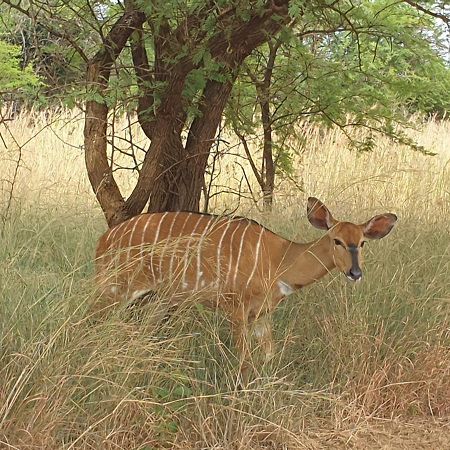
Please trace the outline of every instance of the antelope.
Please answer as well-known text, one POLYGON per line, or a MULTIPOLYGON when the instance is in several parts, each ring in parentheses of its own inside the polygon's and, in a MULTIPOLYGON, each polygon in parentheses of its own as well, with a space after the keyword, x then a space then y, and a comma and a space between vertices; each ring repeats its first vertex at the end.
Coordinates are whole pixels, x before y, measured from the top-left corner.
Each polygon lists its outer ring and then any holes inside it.
POLYGON ((274 350, 272 334, 271 313, 284 298, 323 277, 336 268, 354 283, 362 279, 361 258, 362 248, 366 240, 383 238, 391 231, 397 219, 396 215, 389 213, 374 216, 363 224, 337 221, 325 205, 313 196, 307 201, 307 217, 313 226, 327 232, 318 239, 307 243, 298 243, 285 239, 254 221, 245 218, 209 215, 191 212, 169 212, 141 214, 113 227, 100 238, 96 250, 96 278, 102 292, 101 299, 96 306, 97 310, 122 302, 130 302, 158 291, 163 287, 170 293, 170 302, 178 304, 182 299, 196 294, 200 301, 222 310, 230 321, 236 346, 241 358, 241 372, 244 378, 248 370, 249 348, 247 344, 248 330, 255 336, 267 360, 273 356, 274 350))

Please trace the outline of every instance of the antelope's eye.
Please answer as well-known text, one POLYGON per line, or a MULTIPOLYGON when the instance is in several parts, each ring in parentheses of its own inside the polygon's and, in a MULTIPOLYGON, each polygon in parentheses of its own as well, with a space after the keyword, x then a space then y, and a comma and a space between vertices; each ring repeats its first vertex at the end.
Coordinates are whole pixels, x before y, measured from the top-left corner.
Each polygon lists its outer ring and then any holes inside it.
POLYGON ((334 241, 335 245, 342 246, 344 246, 344 244, 339 240, 338 239, 334 239, 334 241))

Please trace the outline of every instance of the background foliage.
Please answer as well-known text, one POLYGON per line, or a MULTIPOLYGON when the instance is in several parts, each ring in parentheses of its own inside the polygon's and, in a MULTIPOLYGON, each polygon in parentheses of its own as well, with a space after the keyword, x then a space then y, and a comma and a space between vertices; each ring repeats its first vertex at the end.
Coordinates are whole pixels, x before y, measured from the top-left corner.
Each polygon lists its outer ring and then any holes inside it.
MULTIPOLYGON (((252 141, 252 170, 262 194, 254 193, 255 200, 263 197, 270 208, 275 184, 281 179, 292 179, 293 155, 301 153, 307 143, 300 123, 305 120, 328 127, 337 126, 343 130, 352 146, 361 151, 370 151, 375 147, 380 133, 420 151, 426 151, 404 133, 412 114, 444 118, 450 107, 450 72, 448 58, 448 36, 449 12, 445 5, 424 2, 382 0, 353 2, 347 0, 306 2, 299 0, 275 2, 280 11, 273 16, 284 25, 266 36, 266 42, 252 50, 243 63, 215 53, 221 34, 231 41, 238 30, 236 23, 246 24, 267 13, 268 3, 261 1, 201 2, 185 1, 69 2, 58 0, 18 2, 8 1, 1 3, 0 35, 5 42, 21 47, 21 67, 29 67, 21 82, 28 87, 38 85, 27 80, 31 64, 40 80, 38 96, 35 89, 25 91, 24 107, 56 108, 60 106, 84 108, 85 102, 108 106, 109 144, 111 153, 119 152, 128 157, 118 165, 110 158, 109 163, 112 179, 116 170, 132 169, 145 177, 144 160, 149 151, 158 159, 158 133, 149 133, 166 113, 164 105, 173 91, 180 110, 167 119, 173 129, 161 131, 162 135, 180 135, 172 142, 166 142, 167 161, 160 162, 166 172, 172 170, 170 160, 178 158, 181 173, 173 172, 172 179, 157 187, 159 191, 184 184, 191 197, 199 197, 202 183, 184 179, 183 173, 197 172, 194 179, 201 179, 210 172, 200 155, 212 150, 192 143, 191 135, 211 142, 218 122, 210 118, 217 99, 209 100, 212 90, 233 83, 233 89, 225 107, 220 130, 236 135, 243 145, 252 141), (105 54, 110 33, 127 11, 139 11, 146 15, 145 23, 137 28, 113 62, 107 88, 98 89, 95 81, 87 86, 85 74, 89 65, 105 54), (136 147, 129 127, 128 150, 123 152, 114 139, 115 118, 122 114, 134 115, 136 111, 150 143, 136 147), (198 160, 197 167, 183 163, 183 157, 188 161, 198 160), (182 82, 182 89, 174 88, 178 76, 182 82), (364 139, 355 131, 365 127, 364 139)), ((175 199, 156 199, 155 207, 198 207, 198 200, 191 204, 175 199)), ((15 83, 13 70, 18 58, 9 58, 10 70, 4 72, 3 83, 15 83)), ((203 185, 203 205, 208 206, 207 190, 203 185)), ((126 201, 122 208, 137 213, 126 201)), ((115 202, 120 203, 121 192, 116 191, 115 202)), ((185 192, 178 192, 179 197, 190 198, 185 192)), ((109 206, 99 197, 103 210, 109 206)), ((93 181, 96 193, 100 187, 93 181)), ((163 177, 155 172, 153 178, 163 177)))

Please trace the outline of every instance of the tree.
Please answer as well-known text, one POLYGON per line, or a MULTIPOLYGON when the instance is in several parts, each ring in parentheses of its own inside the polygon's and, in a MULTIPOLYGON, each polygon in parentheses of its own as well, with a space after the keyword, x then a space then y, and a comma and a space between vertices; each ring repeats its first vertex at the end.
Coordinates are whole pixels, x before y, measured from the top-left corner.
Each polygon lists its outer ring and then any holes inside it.
POLYGON ((220 7, 214 2, 195 3, 180 10, 178 1, 156 9, 139 8, 138 3, 128 2, 122 15, 116 22, 106 37, 104 47, 89 61, 88 84, 94 97, 87 102, 85 136, 86 162, 90 179, 110 225, 140 213, 148 201, 150 211, 183 209, 198 210, 202 185, 210 148, 239 67, 247 56, 270 36, 279 30, 288 17, 287 1, 251 2, 245 7, 220 7), (142 165, 136 187, 128 199, 123 200, 106 157, 106 129, 108 109, 107 103, 96 98, 105 97, 111 68, 130 37, 133 64, 139 89, 137 112, 140 124, 151 143, 142 165), (154 62, 150 67, 145 42, 150 38, 154 62), (147 19, 151 33, 147 34, 143 24, 147 19), (182 141, 182 133, 187 124, 187 139, 182 141))
POLYGON ((440 29, 434 18, 401 3, 389 4, 382 1, 361 2, 352 9, 344 9, 340 3, 335 4, 332 15, 327 10, 315 11, 315 21, 306 15, 296 24, 255 51, 244 64, 238 81, 235 85, 226 111, 228 128, 240 139, 259 187, 266 210, 272 206, 276 175, 291 176, 293 158, 306 144, 299 118, 303 117, 326 126, 337 126, 341 128, 358 151, 371 151, 377 144, 376 134, 383 133, 416 149, 425 151, 403 133, 411 112, 431 113, 443 115, 450 110, 450 69, 439 53, 443 43, 440 29), (352 133, 361 127, 366 129, 365 138, 360 140, 361 133, 352 133), (249 141, 261 149, 259 153, 251 152, 249 141))
POLYGON ((288 19, 288 0, 253 1, 249 2, 179 1, 152 2, 127 0, 124 4, 97 4, 88 11, 82 3, 44 2, 44 7, 31 2, 27 10, 11 2, 7 3, 40 23, 46 21, 51 31, 68 40, 87 63, 87 88, 85 138, 86 165, 91 183, 109 224, 113 225, 141 212, 148 202, 149 211, 181 209, 198 210, 203 177, 210 147, 240 64, 257 47, 278 31, 288 19), (121 72, 129 56, 127 63, 133 65, 136 106, 139 122, 150 141, 135 188, 128 198, 124 199, 114 178, 107 154, 107 127, 109 110, 114 103, 113 70, 121 72), (93 56, 88 56, 89 51, 72 31, 73 26, 62 28, 58 17, 66 23, 71 16, 90 25, 101 37, 93 56), (60 8, 59 15, 54 15, 55 5, 60 8), (185 129, 187 137, 183 143, 182 134, 185 129))

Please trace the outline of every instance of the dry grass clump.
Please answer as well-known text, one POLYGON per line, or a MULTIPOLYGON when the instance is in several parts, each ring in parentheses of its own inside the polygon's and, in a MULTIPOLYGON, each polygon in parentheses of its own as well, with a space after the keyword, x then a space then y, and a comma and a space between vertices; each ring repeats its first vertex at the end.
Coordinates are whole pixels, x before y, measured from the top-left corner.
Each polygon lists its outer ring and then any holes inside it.
MULTIPOLYGON (((297 158, 297 176, 301 177, 305 192, 294 191, 290 185, 282 182, 273 214, 263 216, 244 202, 242 209, 290 239, 307 240, 319 236, 305 220, 305 197, 313 194, 323 199, 338 218, 365 221, 373 214, 389 210, 399 214, 399 225, 387 239, 366 245, 365 280, 358 286, 349 285, 337 272, 286 301, 274 313, 279 352, 270 364, 263 365, 254 351, 254 382, 245 390, 237 389, 236 361, 228 329, 220 314, 193 304, 179 310, 167 321, 154 319, 152 308, 138 315, 121 308, 106 321, 93 324, 87 313, 92 297, 92 261, 95 243, 105 226, 86 178, 83 165, 81 124, 75 115, 71 123, 55 122, 43 128, 44 120, 22 116, 2 130, 8 149, 0 148, 0 160, 17 156, 17 145, 25 143, 8 214, 4 214, 10 184, 3 183, 2 224, 0 241, 0 448, 23 449, 207 449, 241 450, 348 448, 443 449, 449 447, 450 379, 450 228, 448 218, 450 214, 450 126, 447 122, 425 124, 417 138, 439 155, 427 158, 381 138, 377 152, 361 155, 346 150, 344 137, 334 130, 307 129, 309 146, 297 158)), ((11 180, 15 165, 10 161, 0 166, 0 179, 11 180)), ((216 197, 216 210, 226 210, 234 201, 230 196, 216 197)), ((227 180, 239 177, 230 161, 227 180)))

